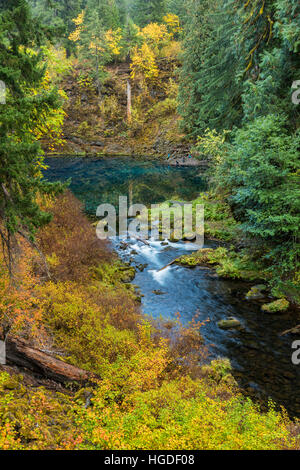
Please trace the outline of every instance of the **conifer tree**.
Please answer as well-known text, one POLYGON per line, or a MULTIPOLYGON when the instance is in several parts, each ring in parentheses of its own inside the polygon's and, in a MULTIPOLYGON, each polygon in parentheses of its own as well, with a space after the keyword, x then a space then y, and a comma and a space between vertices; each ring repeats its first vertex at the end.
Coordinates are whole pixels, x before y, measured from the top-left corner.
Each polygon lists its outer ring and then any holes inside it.
POLYGON ((199 76, 203 67, 204 53, 210 42, 214 29, 211 5, 210 0, 205 0, 201 3, 197 0, 189 0, 187 4, 186 15, 186 20, 184 30, 183 50, 182 59, 182 67, 180 73, 179 96, 179 112, 183 118, 185 130, 190 134, 198 133, 198 128, 197 124, 199 116, 199 106, 201 106, 201 98, 204 92, 199 84, 199 76))
POLYGON ((40 22, 52 27, 52 35, 56 37, 56 40, 62 43, 66 49, 68 56, 74 49, 74 44, 67 39, 73 27, 72 19, 77 16, 86 3, 87 0, 29 0, 29 4, 32 8, 33 14, 39 18, 40 22))
POLYGON ((299 50, 300 6, 298 1, 277 0, 221 0, 214 4, 190 0, 186 17, 183 62, 180 91, 180 108, 188 132, 195 135, 200 134, 207 127, 220 130, 242 125, 243 123, 262 115, 285 111, 295 127, 300 114, 292 105, 290 89, 299 69, 299 50))
POLYGON ((49 184, 41 176, 42 163, 41 150, 33 135, 34 128, 45 120, 48 111, 54 109, 60 105, 56 90, 45 92, 34 93, 34 89, 38 87, 42 81, 45 73, 45 68, 41 64, 41 53, 35 52, 34 47, 40 45, 42 37, 41 28, 37 21, 32 18, 27 2, 23 0, 12 0, 8 2, 0 1, 0 80, 6 85, 6 102, 0 105, 0 158, 1 162, 0 171, 0 233, 5 256, 11 274, 13 269, 13 253, 16 246, 16 235, 19 234, 33 243, 36 230, 50 220, 50 215, 42 211, 36 201, 37 193, 51 193, 57 191, 62 186, 49 184))
POLYGON ((166 12, 166 0, 133 0, 131 4, 130 12, 133 20, 138 26, 143 27, 151 22, 155 22, 160 23, 162 19, 166 12))

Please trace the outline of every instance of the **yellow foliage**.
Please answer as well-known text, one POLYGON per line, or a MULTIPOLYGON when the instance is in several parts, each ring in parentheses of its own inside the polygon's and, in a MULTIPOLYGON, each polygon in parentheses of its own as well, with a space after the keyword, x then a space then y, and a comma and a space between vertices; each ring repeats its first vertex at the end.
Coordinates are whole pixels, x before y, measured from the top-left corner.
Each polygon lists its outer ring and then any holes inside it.
POLYGON ((150 23, 142 29, 141 30, 138 34, 142 39, 153 47, 157 47, 163 42, 165 42, 170 39, 170 35, 168 32, 167 27, 163 24, 154 23, 150 23))
POLYGON ((92 40, 89 45, 89 49, 95 51, 93 52, 97 51, 97 53, 102 52, 103 52, 106 50, 98 44, 96 40, 96 43, 95 40, 92 40))
POLYGON ((172 37, 182 31, 182 27, 181 29, 180 24, 179 18, 176 14, 170 13, 169 13, 163 17, 163 21, 167 26, 168 31, 171 35, 172 37))
POLYGON ((78 412, 77 419, 78 427, 84 431, 84 440, 87 444, 79 445, 79 448, 104 450, 109 449, 135 450, 139 449, 192 450, 249 450, 291 448, 295 447, 296 439, 289 435, 288 420, 285 416, 275 412, 271 404, 269 411, 263 415, 250 400, 244 400, 241 396, 230 394, 230 385, 222 384, 217 386, 212 383, 208 386, 204 381, 195 381, 188 377, 183 377, 173 380, 161 380, 161 369, 166 366, 162 347, 154 356, 151 352, 133 357, 129 366, 123 363, 116 368, 110 378, 103 381, 98 387, 92 400, 93 406, 78 412))
MULTIPOLYGON (((48 150, 54 150, 55 146, 61 146, 64 142, 64 138, 62 128, 66 114, 62 106, 55 109, 47 109, 44 112, 34 116, 34 125, 32 121, 28 121, 28 132, 32 134, 37 140, 41 140, 45 138, 50 142, 48 150)), ((28 91, 34 96, 38 96, 42 94, 51 92, 53 85, 53 77, 64 73, 71 68, 71 64, 65 59, 65 51, 53 47, 49 48, 43 47, 43 51, 47 59, 47 68, 41 84, 36 88, 32 88, 28 91)), ((68 99, 67 95, 63 89, 59 89, 58 93, 61 98, 62 102, 68 99)))
POLYGON ((107 43, 109 49, 112 55, 116 55, 116 56, 120 55, 121 49, 121 45, 120 45, 122 38, 122 33, 121 28, 117 28, 116 30, 109 29, 105 34, 105 39, 107 43))
POLYGON ((154 80, 158 77, 158 69, 155 58, 155 54, 151 48, 146 42, 139 48, 141 49, 135 48, 132 56, 131 71, 131 79, 139 78, 144 83, 150 82, 154 80))
MULTIPOLYGON (((5 372, 0 372, 0 449, 59 449, 132 450, 141 449, 190 450, 201 449, 220 450, 299 449, 299 423, 290 421, 285 413, 276 412, 273 405, 264 413, 253 403, 238 393, 229 361, 219 359, 198 368, 197 379, 186 366, 189 351, 194 351, 199 342, 199 328, 196 322, 191 327, 192 337, 187 350, 183 344, 189 335, 188 329, 179 336, 177 349, 173 349, 176 331, 164 338, 162 333, 141 315, 123 283, 118 278, 117 264, 101 263, 97 270, 91 263, 85 284, 81 281, 47 282, 39 285, 38 278, 31 273, 33 254, 26 244, 19 265, 18 287, 12 288, 4 271, 0 273, 0 321, 3 326, 5 317, 13 328, 12 333, 19 332, 21 327, 22 334, 39 334, 43 327, 51 335, 57 346, 68 354, 62 359, 99 374, 102 378, 87 388, 79 390, 74 397, 71 388, 64 394, 26 385, 21 376, 11 376, 5 372)), ((70 254, 67 250, 61 260, 53 248, 48 254, 48 260, 52 266, 65 262, 70 254)), ((67 233, 61 223, 55 227, 61 239, 54 246, 65 243, 67 233)), ((57 200, 46 198, 44 202, 45 207, 57 206, 57 200)), ((223 248, 217 256, 224 258, 223 248)), ((196 355, 198 365, 200 356, 197 348, 196 355)), ((70 216, 78 221, 72 212, 70 216)))
POLYGON ((69 36, 69 40, 76 42, 80 39, 80 35, 83 29, 84 13, 84 11, 82 11, 77 17, 72 20, 77 27, 76 28, 73 32, 71 32, 69 36))
POLYGON ((216 130, 206 129, 204 135, 198 137, 197 142, 197 148, 202 154, 210 159, 213 158, 216 165, 219 165, 223 160, 224 156, 224 152, 223 150, 227 134, 231 131, 225 130, 219 135, 216 130))
MULTIPOLYGON (((32 273, 32 268, 29 260, 33 258, 34 254, 28 244, 19 241, 19 248, 22 252, 23 256, 21 256, 17 264, 17 275, 14 280, 14 286, 10 281, 7 270, 3 265, 0 271, 0 325, 10 328, 10 334, 20 334, 34 338, 38 341, 42 340, 44 334, 44 330, 42 324, 42 318, 43 302, 35 297, 35 288, 36 280, 32 273)), ((1 265, 4 259, 0 259, 1 265)))
POLYGON ((31 450, 68 450, 75 449, 82 441, 79 430, 76 429, 74 416, 71 399, 66 395, 51 392, 42 388, 34 389, 25 386, 25 381, 22 376, 11 376, 5 372, 0 372, 0 450, 22 450, 26 449, 31 450))
POLYGON ((181 52, 181 45, 180 41, 175 41, 173 40, 169 42, 162 48, 160 55, 163 57, 166 57, 172 59, 177 59, 179 55, 181 52))

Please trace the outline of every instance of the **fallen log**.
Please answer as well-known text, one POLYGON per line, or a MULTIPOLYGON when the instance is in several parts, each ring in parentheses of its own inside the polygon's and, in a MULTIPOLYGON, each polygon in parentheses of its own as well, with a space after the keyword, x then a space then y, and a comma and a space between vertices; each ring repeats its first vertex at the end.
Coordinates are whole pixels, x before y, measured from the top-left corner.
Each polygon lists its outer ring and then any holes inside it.
POLYGON ((131 236, 142 243, 148 246, 150 246, 150 243, 146 240, 131 233, 130 232, 130 236, 131 236))
POLYGON ((6 337, 6 360, 8 364, 11 364, 28 369, 40 375, 61 383, 70 382, 79 382, 81 383, 90 381, 94 378, 98 378, 90 372, 67 363, 52 356, 38 349, 36 349, 28 345, 25 341, 15 338, 6 337))
POLYGON ((157 271, 160 272, 164 270, 168 267, 174 264, 178 261, 178 258, 177 258, 173 260, 166 265, 157 271))
POLYGON ((300 332, 300 325, 296 325, 296 326, 290 329, 286 330, 279 334, 279 336, 283 336, 290 333, 293 334, 299 334, 300 332))

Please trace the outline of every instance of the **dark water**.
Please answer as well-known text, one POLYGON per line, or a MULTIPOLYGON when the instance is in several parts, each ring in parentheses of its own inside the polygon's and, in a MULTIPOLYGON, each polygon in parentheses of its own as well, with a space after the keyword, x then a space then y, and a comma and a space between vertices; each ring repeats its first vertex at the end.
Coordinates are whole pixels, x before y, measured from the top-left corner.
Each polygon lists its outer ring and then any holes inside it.
MULTIPOLYGON (((250 289, 248 284, 220 279, 211 270, 199 268, 189 269, 173 265, 159 273, 159 269, 175 258, 197 248, 191 243, 168 243, 167 247, 156 241, 150 241, 149 247, 135 240, 127 240, 128 245, 126 249, 121 249, 122 240, 116 238, 113 242, 121 257, 131 261, 133 265, 148 264, 142 272, 138 270, 134 282, 141 289, 143 311, 155 317, 174 318, 178 311, 183 321, 188 322, 197 314, 199 320, 209 320, 200 330, 210 348, 211 357, 223 356, 230 358, 236 379, 249 395, 257 397, 265 404, 271 397, 278 405, 284 405, 292 416, 300 416, 300 366, 293 365, 291 361, 291 345, 293 341, 300 338, 292 336, 278 336, 281 332, 298 324, 300 320, 292 312, 282 315, 268 315, 261 312, 259 303, 245 301, 245 294, 250 289), (240 330, 221 330, 216 323, 227 316, 234 316, 243 324, 240 330), (156 295, 153 291, 161 291, 161 295, 156 295)), ((50 167, 46 174, 47 178, 52 180, 72 178, 71 188, 78 197, 84 201, 87 211, 93 214, 98 204, 106 201, 117 205, 119 195, 126 195, 131 191, 134 202, 149 203, 157 203, 167 199, 182 199, 189 200, 206 187, 205 179, 198 175, 198 169, 171 168, 157 163, 133 161, 127 158, 108 160, 100 159, 54 158, 46 160, 50 167)), ((206 246, 210 246, 212 242, 206 242, 206 246)))
POLYGON ((119 196, 125 196, 132 197, 133 203, 150 204, 160 203, 171 197, 177 199, 190 200, 206 187, 205 179, 199 175, 199 168, 181 168, 173 167, 152 161, 138 161, 127 158, 105 158, 54 157, 45 159, 45 163, 50 166, 45 175, 50 181, 57 180, 65 181, 71 178, 71 189, 78 198, 84 202, 86 211, 90 214, 95 214, 97 206, 103 203, 113 204, 117 209, 119 201, 119 196))

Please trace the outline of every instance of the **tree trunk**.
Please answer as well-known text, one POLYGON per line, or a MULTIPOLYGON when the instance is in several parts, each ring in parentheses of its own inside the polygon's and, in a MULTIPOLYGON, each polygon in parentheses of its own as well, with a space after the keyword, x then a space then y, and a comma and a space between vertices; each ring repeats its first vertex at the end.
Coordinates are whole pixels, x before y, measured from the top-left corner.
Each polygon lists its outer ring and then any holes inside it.
POLYGON ((99 99, 101 96, 101 88, 99 78, 99 61, 98 52, 98 48, 96 45, 96 80, 97 92, 99 99))
POLYGON ((130 82, 131 81, 127 80, 127 119, 128 123, 131 123, 131 87, 130 82))
POLYGON ((12 364, 29 369, 34 372, 58 382, 62 383, 69 382, 86 382, 97 377, 90 372, 66 363, 64 361, 57 359, 42 351, 29 346, 22 340, 8 337, 6 340, 6 359, 8 364, 12 364))

